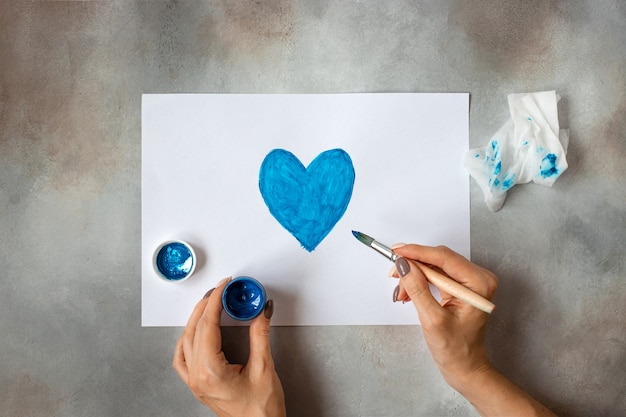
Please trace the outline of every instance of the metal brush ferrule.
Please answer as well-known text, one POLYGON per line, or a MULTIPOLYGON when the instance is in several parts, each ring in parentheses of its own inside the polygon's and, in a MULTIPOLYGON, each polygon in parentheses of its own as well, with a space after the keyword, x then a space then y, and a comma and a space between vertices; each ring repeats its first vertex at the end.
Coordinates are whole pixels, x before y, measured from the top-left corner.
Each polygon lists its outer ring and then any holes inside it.
POLYGON ((372 241, 370 245, 372 248, 393 262, 398 258, 398 256, 394 251, 393 253, 392 249, 376 241, 372 241))

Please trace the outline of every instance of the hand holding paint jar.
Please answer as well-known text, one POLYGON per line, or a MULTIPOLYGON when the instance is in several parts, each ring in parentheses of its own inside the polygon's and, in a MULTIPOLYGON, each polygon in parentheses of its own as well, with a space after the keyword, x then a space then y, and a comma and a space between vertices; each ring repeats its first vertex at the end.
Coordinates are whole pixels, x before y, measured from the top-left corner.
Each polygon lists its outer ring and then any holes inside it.
POLYGON ((270 320, 273 313, 273 300, 265 301, 265 292, 259 282, 249 277, 244 277, 232 280, 228 278, 221 281, 216 288, 210 290, 196 306, 181 337, 176 345, 173 366, 181 378, 186 383, 197 399, 219 415, 281 417, 286 416, 286 412, 283 389, 274 367, 270 344, 270 320), (249 358, 245 365, 229 363, 222 350, 220 323, 223 299, 229 312, 239 318, 255 316, 250 322, 249 335, 250 345, 249 358))

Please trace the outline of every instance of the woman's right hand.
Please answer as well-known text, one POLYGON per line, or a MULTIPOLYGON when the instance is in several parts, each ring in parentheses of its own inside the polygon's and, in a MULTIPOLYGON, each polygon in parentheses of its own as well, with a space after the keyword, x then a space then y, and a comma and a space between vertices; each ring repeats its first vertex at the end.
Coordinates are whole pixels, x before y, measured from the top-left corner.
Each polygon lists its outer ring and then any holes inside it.
POLYGON ((412 301, 418 313, 426 342, 435 362, 448 383, 455 388, 474 373, 488 371, 490 367, 484 347, 484 338, 488 314, 481 311, 441 291, 441 303, 431 295, 427 279, 414 261, 430 266, 484 297, 491 300, 496 290, 498 280, 493 273, 471 262, 462 256, 446 247, 431 247, 412 244, 394 246, 393 251, 402 257, 396 261, 396 269, 400 280, 397 301, 412 301))
POLYGON ((498 281, 493 273, 471 262, 462 256, 445 247, 431 247, 416 245, 395 245, 392 250, 401 257, 397 259, 393 275, 400 278, 400 283, 394 295, 394 301, 412 301, 418 313, 426 342, 434 360, 445 380, 468 400, 482 416, 555 416, 552 412, 495 369, 488 360, 484 345, 484 341, 488 314, 469 305, 440 290, 442 298, 440 303, 432 296, 428 283, 416 261, 435 269, 489 300, 494 296, 498 281))

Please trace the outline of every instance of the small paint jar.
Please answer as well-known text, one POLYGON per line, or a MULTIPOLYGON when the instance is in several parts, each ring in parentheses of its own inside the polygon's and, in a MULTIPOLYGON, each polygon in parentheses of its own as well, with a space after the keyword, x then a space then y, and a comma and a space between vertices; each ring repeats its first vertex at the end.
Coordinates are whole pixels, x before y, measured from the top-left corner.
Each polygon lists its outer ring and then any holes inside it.
POLYGON ((267 298, 265 289, 262 284, 255 279, 247 276, 242 276, 233 279, 226 285, 222 297, 222 302, 224 309, 229 316, 236 320, 243 321, 251 320, 258 316, 263 310, 265 306, 267 298))
POLYGON ((194 272, 196 265, 196 256, 194 250, 187 242, 180 240, 170 240, 159 245, 154 254, 153 261, 153 266, 155 271, 159 277, 168 282, 181 282, 187 280, 194 272))

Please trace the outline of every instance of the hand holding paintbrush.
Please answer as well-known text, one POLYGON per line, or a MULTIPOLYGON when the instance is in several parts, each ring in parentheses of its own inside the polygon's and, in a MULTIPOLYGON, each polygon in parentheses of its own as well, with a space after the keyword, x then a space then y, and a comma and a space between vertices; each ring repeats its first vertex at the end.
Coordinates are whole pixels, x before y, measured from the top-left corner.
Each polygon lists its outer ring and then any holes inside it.
MULTIPOLYGON (((495 307, 492 302, 458 282, 416 260, 412 260, 429 282, 435 286, 441 291, 487 313, 491 313, 495 307)), ((353 235, 360 241, 394 262, 400 266, 398 271, 401 275, 405 275, 409 269, 409 264, 393 250, 387 246, 360 232, 352 231, 353 235)))
POLYGON ((554 417, 553 413, 496 370, 489 362, 484 344, 484 340, 488 316, 480 311, 491 312, 494 306, 490 301, 496 290, 498 280, 493 273, 471 262, 459 254, 445 247, 432 247, 416 245, 396 245, 392 249, 363 234, 353 232, 356 238, 394 262, 402 289, 397 296, 404 301, 405 294, 410 298, 418 313, 425 340, 436 364, 447 383, 468 399, 481 415, 529 415, 554 417), (440 289, 442 299, 439 303, 431 294, 428 285, 429 281, 440 289))

